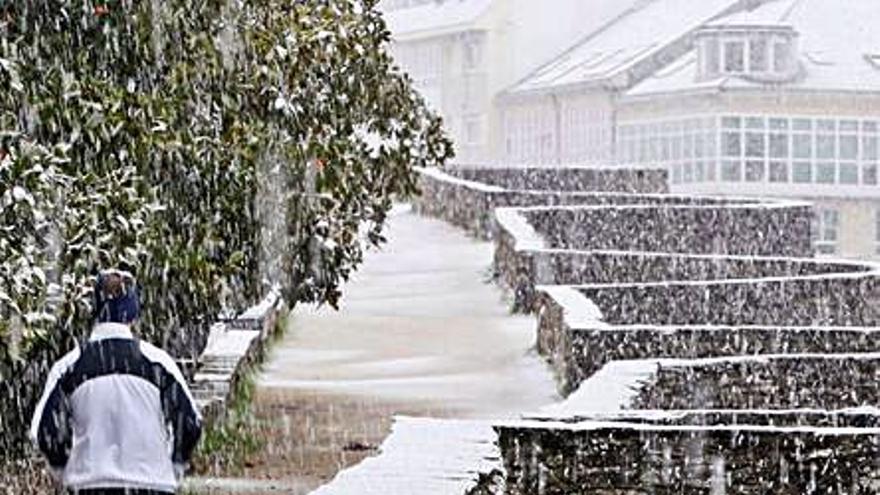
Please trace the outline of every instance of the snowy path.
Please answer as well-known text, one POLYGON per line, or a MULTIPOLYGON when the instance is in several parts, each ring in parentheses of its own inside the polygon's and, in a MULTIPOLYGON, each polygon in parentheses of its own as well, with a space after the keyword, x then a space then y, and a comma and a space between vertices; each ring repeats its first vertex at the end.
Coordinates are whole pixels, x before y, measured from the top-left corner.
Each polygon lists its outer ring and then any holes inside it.
POLYGON ((488 473, 497 467, 499 453, 494 443, 495 435, 490 423, 481 421, 443 420, 397 417, 391 434, 381 447, 381 455, 367 459, 358 465, 340 473, 333 482, 318 489, 311 495, 381 495, 398 494, 441 495, 450 494, 463 495, 471 488, 480 473, 488 473))
MULTIPOLYGON (((341 309, 300 307, 292 315, 287 335, 275 348, 258 382, 257 401, 279 418, 279 435, 289 435, 289 439, 274 439, 270 449, 280 461, 258 476, 276 479, 329 481, 343 470, 333 482, 321 488, 320 494, 366 493, 364 486, 376 487, 382 493, 414 493, 460 494, 478 470, 488 468, 496 454, 488 419, 513 418, 559 400, 551 372, 533 350, 535 323, 531 316, 511 316, 499 290, 487 280, 493 245, 476 241, 441 221, 418 216, 400 207, 389 222, 387 246, 369 253, 363 267, 345 288, 341 309), (370 448, 355 459, 343 444, 370 448), (414 419, 410 416, 441 417, 445 420, 414 419), (372 456, 352 467, 368 454, 372 456)), ((253 492, 264 492, 254 483, 253 492)))
POLYGON ((341 310, 301 308, 294 313, 287 338, 277 346, 259 384, 262 389, 293 389, 364 395, 400 401, 422 401, 454 411, 465 417, 499 418, 527 411, 556 400, 554 379, 539 357, 530 350, 535 341, 533 316, 510 316, 497 288, 485 281, 492 257, 492 244, 474 241, 455 228, 402 210, 392 218, 388 233, 389 243, 379 252, 370 253, 363 268, 345 288, 341 310))

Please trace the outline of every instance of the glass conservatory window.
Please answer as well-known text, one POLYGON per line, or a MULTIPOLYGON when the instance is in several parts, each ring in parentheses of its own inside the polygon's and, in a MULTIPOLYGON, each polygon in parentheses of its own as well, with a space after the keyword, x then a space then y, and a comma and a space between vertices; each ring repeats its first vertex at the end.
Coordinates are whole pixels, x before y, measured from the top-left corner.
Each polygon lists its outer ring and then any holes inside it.
POLYGON ((822 184, 834 184, 836 180, 836 164, 832 162, 819 162, 816 166, 816 182, 822 184))
POLYGON ((770 182, 779 183, 784 183, 789 181, 789 175, 788 164, 784 162, 770 162, 769 167, 769 178, 770 182))
POLYGON ((850 185, 857 185, 859 182, 859 175, 858 166, 854 163, 841 163, 839 167, 840 178, 839 181, 841 184, 850 185))
POLYGON ((793 165, 793 170, 792 177, 794 183, 808 183, 812 182, 812 164, 809 162, 795 162, 793 165))
POLYGON ((764 180, 765 172, 765 163, 762 161, 747 161, 745 168, 745 180, 748 182, 761 182, 764 180))

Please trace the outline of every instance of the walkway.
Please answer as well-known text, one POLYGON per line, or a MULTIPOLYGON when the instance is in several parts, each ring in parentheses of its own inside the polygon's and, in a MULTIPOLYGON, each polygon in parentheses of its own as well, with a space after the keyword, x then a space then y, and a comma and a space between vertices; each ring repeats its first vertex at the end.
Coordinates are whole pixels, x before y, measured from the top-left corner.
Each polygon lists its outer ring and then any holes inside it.
POLYGON ((533 350, 535 325, 533 317, 511 316, 499 290, 487 281, 492 257, 492 244, 474 241, 457 229, 439 221, 417 216, 402 207, 393 214, 387 234, 389 242, 381 251, 369 253, 364 266, 347 285, 341 310, 301 308, 293 313, 288 334, 277 346, 258 384, 258 401, 262 416, 276 425, 268 434, 271 438, 262 466, 253 466, 258 476, 289 481, 288 488, 298 484, 316 486, 327 481, 339 471, 377 453, 379 445, 389 432, 393 415, 426 416, 468 420, 512 418, 525 411, 533 411, 556 400, 554 378, 533 350))

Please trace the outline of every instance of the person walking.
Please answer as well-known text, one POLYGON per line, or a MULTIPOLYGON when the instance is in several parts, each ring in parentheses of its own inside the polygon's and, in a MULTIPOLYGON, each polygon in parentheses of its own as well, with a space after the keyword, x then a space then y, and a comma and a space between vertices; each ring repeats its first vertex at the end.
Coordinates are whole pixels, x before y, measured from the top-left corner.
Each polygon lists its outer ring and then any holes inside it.
POLYGON ((94 325, 89 340, 66 355, 53 365, 31 423, 30 435, 69 494, 78 495, 163 495, 176 493, 180 480, 201 433, 201 417, 179 368, 166 352, 135 337, 131 327, 140 314, 139 295, 135 278, 126 271, 109 270, 99 273, 94 293, 94 325))

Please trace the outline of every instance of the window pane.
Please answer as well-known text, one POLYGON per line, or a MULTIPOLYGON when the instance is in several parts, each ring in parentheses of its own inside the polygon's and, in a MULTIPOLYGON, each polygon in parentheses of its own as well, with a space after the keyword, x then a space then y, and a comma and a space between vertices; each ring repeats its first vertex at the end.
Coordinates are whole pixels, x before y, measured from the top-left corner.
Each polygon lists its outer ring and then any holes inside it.
POLYGON ((863 132, 870 133, 876 133, 878 129, 877 124, 877 122, 873 121, 866 121, 862 123, 862 128, 863 132))
POLYGON ((765 134, 750 132, 746 134, 746 156, 751 157, 764 157, 766 154, 765 134))
POLYGON ((843 160, 856 160, 858 157, 858 138, 854 135, 840 135, 840 149, 839 158, 843 160))
POLYGON ((718 136, 716 132, 712 132, 704 135, 704 156, 711 157, 716 157, 717 149, 717 142, 718 136))
POLYGON ((775 158, 786 158, 789 156, 788 147, 788 135, 782 134, 771 134, 769 138, 770 142, 769 145, 770 151, 769 156, 775 158))
POLYGON ((745 120, 745 124, 746 128, 751 129, 765 129, 765 122, 764 118, 758 117, 750 117, 745 120))
POLYGON ((676 164, 672 166, 672 180, 673 184, 677 184, 681 183, 682 177, 681 170, 681 166, 678 164, 676 164))
POLYGON ((816 129, 821 132, 835 132, 837 129, 837 122, 834 120, 825 119, 817 120, 816 129))
POLYGON ((742 149, 741 134, 738 132, 724 132, 722 135, 722 148, 724 156, 739 157, 742 153, 742 149))
POLYGON ((698 158, 706 156, 705 152, 705 139, 702 134, 698 134, 694 136, 694 146, 693 155, 698 158))
POLYGON ((768 60, 767 53, 768 43, 766 38, 757 38, 750 41, 750 70, 756 72, 765 72, 768 68, 768 60))
POLYGON ((795 130, 807 131, 811 131, 813 127, 812 120, 808 119, 794 119, 792 122, 792 128, 795 130))
POLYGON ((694 178, 693 168, 693 164, 690 162, 686 162, 682 164, 682 170, 683 182, 688 183, 693 182, 694 178))
POLYGON ((741 42, 724 42, 725 52, 725 72, 744 72, 744 44, 741 42))
POLYGON ((816 135, 816 156, 820 159, 835 159, 835 135, 816 135))
POLYGON ((808 183, 812 182, 812 168, 811 163, 807 162, 795 162, 793 165, 792 176, 793 174, 793 182, 798 183, 808 183))
POLYGON ((718 39, 707 39, 705 45, 704 44, 706 69, 708 75, 712 75, 717 74, 720 70, 720 44, 718 39))
POLYGON ((705 170, 705 177, 707 181, 712 182, 716 181, 717 173, 717 161, 712 160, 706 163, 705 170))
POLYGON ((840 184, 858 184, 858 166, 854 163, 840 163, 840 184))
POLYGON ((722 181, 731 182, 737 182, 741 181, 742 169, 741 162, 737 161, 723 161, 722 164, 722 181))
POLYGON ((704 173, 705 164, 702 162, 696 162, 694 165, 694 180, 697 182, 701 182, 705 180, 705 171, 704 173))
POLYGON ((738 117, 722 117, 722 127, 728 129, 739 129, 742 124, 742 119, 738 117))
POLYGON ((759 182, 763 181, 765 171, 764 162, 760 161, 747 161, 745 169, 745 177, 746 181, 751 182, 759 182))
POLYGON ((816 164, 816 182, 822 184, 832 184, 836 182, 836 165, 832 162, 822 162, 816 164))
POLYGON ((874 161, 878 159, 878 151, 877 140, 876 136, 870 135, 872 136, 864 136, 862 139, 862 159, 867 160, 874 161))
POLYGON ((689 134, 683 137, 683 147, 682 152, 684 158, 693 158, 694 154, 694 137, 689 134))
POLYGON ((868 165, 864 165, 862 169, 862 183, 866 185, 877 185, 878 181, 878 168, 876 164, 870 164, 868 165))
POLYGON ((774 72, 787 72, 789 67, 790 53, 789 42, 778 42, 774 44, 774 72))
POLYGON ((812 136, 804 134, 796 134, 792 136, 793 142, 792 144, 793 148, 793 156, 796 158, 803 158, 807 159, 812 158, 812 136))
POLYGON ((782 118, 770 118, 769 121, 769 128, 772 130, 788 130, 788 119, 782 118))
POLYGON ((858 131, 858 122, 850 120, 845 120, 840 122, 839 126, 841 132, 853 132, 853 133, 858 131))
POLYGON ((781 162, 770 162, 769 167, 769 178, 770 182, 788 182, 788 167, 787 163, 781 162))

